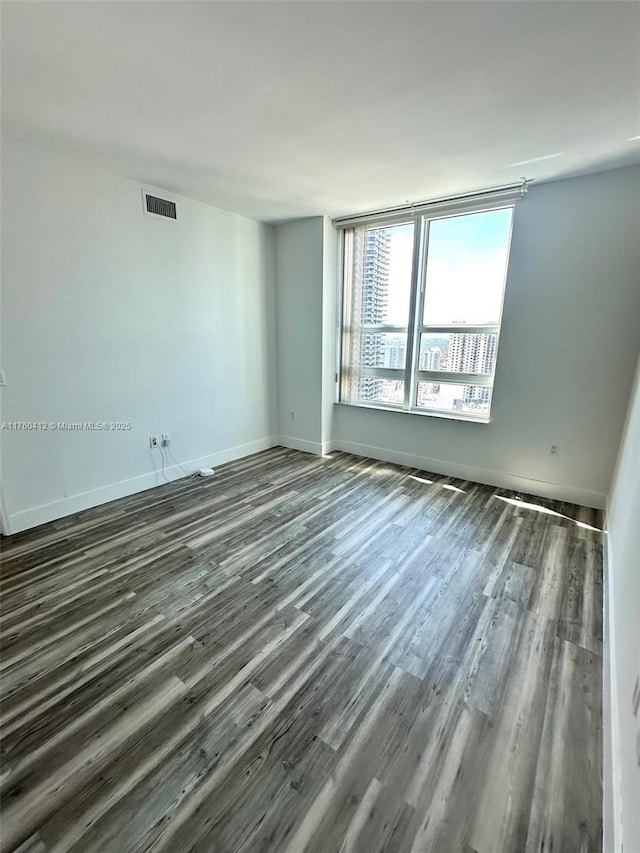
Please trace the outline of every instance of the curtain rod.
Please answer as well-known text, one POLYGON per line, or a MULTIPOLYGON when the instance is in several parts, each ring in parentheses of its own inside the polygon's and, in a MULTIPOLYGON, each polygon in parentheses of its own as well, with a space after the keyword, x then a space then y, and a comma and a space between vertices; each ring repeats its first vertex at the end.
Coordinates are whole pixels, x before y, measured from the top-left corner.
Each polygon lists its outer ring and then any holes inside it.
POLYGON ((477 201, 481 202, 485 200, 488 202, 499 197, 507 197, 511 199, 523 198, 527 192, 530 181, 523 177, 520 182, 451 196, 443 197, 376 210, 363 213, 333 218, 334 227, 343 228, 370 220, 397 217, 406 214, 414 215, 423 211, 438 207, 477 201))

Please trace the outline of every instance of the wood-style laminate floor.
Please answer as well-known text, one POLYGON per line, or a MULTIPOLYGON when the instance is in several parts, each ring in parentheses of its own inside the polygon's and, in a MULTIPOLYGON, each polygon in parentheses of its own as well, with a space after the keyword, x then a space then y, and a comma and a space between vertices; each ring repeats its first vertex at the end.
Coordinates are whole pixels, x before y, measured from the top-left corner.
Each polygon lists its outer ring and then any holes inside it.
POLYGON ((258 853, 406 853, 574 853, 601 850, 601 746, 602 608, 601 513, 524 495, 533 508, 507 502, 516 494, 341 453, 322 458, 278 448, 221 467, 213 479, 180 481, 64 519, 3 541, 2 594, 2 851, 49 851, 258 853))

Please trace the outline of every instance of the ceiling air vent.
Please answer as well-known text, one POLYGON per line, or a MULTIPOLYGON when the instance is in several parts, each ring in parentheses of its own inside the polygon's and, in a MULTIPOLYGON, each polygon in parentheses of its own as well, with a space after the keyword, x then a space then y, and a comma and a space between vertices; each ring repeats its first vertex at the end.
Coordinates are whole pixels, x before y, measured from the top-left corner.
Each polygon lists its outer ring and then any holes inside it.
POLYGON ((143 210, 145 214, 162 218, 177 220, 177 214, 175 202, 165 199, 160 198, 150 194, 143 190, 143 210))

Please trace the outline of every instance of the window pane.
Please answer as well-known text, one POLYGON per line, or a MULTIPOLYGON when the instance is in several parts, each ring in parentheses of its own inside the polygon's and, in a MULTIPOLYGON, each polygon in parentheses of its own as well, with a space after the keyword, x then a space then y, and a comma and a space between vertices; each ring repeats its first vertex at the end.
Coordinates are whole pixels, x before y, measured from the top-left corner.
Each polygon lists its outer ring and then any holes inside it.
POLYGON ((404 401, 404 381, 374 378, 361 378, 359 385, 359 396, 361 402, 392 404, 401 406, 404 401))
POLYGON ((512 208, 432 220, 429 226, 428 253, 426 273, 423 325, 443 325, 466 324, 471 325, 498 324, 500 319, 508 253, 512 208))
POLYGON ((498 335, 481 333, 447 334, 423 333, 421 336, 418 369, 422 370, 490 374, 494 372, 498 335))
POLYGON ((492 389, 486 386, 458 385, 447 383, 436 383, 418 382, 417 393, 417 407, 442 411, 481 415, 489 415, 492 389))
POLYGON ((406 360, 406 349, 407 337, 406 333, 373 333, 367 332, 362 334, 362 339, 360 347, 361 367, 374 367, 398 369, 404 369, 406 360))
POLYGON ((352 304, 351 308, 352 326, 369 325, 391 325, 408 326, 411 283, 414 227, 413 223, 377 228, 359 228, 354 230, 352 284, 352 304))

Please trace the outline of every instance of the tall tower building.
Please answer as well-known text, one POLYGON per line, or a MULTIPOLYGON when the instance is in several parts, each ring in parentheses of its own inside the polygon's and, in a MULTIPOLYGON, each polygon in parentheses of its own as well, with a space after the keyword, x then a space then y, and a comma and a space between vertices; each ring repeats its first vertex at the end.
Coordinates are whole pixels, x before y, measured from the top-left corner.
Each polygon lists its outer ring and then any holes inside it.
POLYGON ((384 342, 384 356, 383 363, 385 368, 398 369, 402 369, 405 367, 406 347, 406 338, 402 336, 392 337, 388 334, 384 342))
POLYGON ((363 324, 380 324, 384 322, 388 300, 389 270, 390 242, 391 237, 389 228, 370 229, 365 232, 365 239, 363 265, 363 297, 362 320, 363 324))
MULTIPOLYGON (((390 246, 391 234, 388 228, 365 230, 362 251, 362 288, 361 321, 363 325, 373 325, 382 324, 386 317, 388 298, 389 276, 390 246)), ((385 365, 384 338, 379 334, 362 334, 360 364, 364 367, 381 367, 385 365)), ((364 400, 373 400, 380 397, 381 380, 373 378, 362 378, 360 382, 360 398, 364 400)), ((398 358, 400 353, 396 352, 394 358, 398 358)))
MULTIPOLYGON (((468 373, 491 374, 494 368, 496 353, 496 336, 492 334, 472 333, 457 333, 451 336, 447 368, 450 371, 468 373)), ((464 386, 463 399, 466 404, 473 403, 477 405, 488 404, 490 397, 490 388, 481 386, 464 386)))
POLYGON ((422 353, 420 367, 421 370, 435 371, 440 369, 442 358, 442 350, 438 347, 431 347, 422 353))
POLYGON ((450 339, 447 370, 454 372, 476 373, 489 374, 493 372, 496 352, 496 335, 477 333, 455 333, 450 339))

